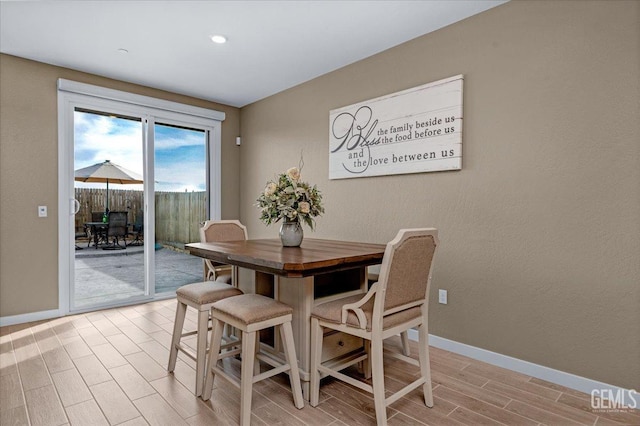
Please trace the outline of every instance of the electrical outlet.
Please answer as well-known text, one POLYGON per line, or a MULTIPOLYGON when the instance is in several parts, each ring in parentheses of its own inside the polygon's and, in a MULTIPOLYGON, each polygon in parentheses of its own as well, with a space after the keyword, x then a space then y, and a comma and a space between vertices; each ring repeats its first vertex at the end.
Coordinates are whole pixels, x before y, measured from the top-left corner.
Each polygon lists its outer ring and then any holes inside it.
POLYGON ((41 217, 47 217, 47 206, 38 206, 38 216, 41 217))
POLYGON ((447 299, 448 295, 447 294, 447 290, 441 289, 439 289, 439 303, 442 304, 447 304, 447 299))

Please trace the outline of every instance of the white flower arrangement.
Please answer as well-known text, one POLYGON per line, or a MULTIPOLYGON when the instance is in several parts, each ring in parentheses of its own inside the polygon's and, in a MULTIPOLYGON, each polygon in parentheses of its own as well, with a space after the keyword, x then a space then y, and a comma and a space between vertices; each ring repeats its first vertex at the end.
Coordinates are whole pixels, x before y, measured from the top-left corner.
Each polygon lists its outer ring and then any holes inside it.
POLYGON ((261 210, 260 219, 267 225, 278 222, 282 219, 286 221, 303 222, 313 229, 314 225, 313 218, 325 212, 322 206, 322 195, 315 185, 311 187, 308 183, 300 181, 300 169, 292 167, 272 181, 267 182, 264 190, 257 200, 257 205, 261 210))

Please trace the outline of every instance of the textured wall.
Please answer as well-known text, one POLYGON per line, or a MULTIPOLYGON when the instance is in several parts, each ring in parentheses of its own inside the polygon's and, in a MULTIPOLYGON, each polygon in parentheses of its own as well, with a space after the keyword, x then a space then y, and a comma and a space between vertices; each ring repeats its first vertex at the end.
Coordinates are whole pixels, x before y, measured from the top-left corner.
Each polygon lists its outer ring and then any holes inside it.
POLYGON ((239 214, 239 151, 235 145, 235 138, 239 132, 239 110, 235 108, 61 68, 6 55, 0 55, 0 312, 1 317, 57 309, 58 305, 58 170, 57 79, 62 78, 226 112, 226 119, 222 125, 222 218, 237 218, 239 214), (37 216, 37 205, 48 205, 48 217, 43 219, 37 216))
POLYGON ((260 224, 254 203, 266 180, 298 163, 301 150, 305 151, 303 178, 319 185, 326 199, 326 215, 317 221, 317 231, 312 236, 385 243, 402 227, 434 226, 440 229, 441 245, 435 264, 434 287, 449 289, 449 305, 431 304, 430 330, 433 334, 611 384, 637 389, 640 382, 640 215, 640 3, 633 1, 546 2, 511 2, 241 109, 241 217, 252 237, 276 237, 278 229, 260 224), (329 110, 458 74, 464 74, 463 170, 459 171, 328 181, 329 110))

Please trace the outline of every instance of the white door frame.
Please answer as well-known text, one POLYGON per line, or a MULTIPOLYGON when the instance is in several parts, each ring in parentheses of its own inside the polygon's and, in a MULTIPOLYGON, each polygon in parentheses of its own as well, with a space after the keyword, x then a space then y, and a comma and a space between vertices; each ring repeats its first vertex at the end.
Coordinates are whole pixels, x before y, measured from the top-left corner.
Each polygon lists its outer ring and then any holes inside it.
MULTIPOLYGON (((75 229, 74 208, 73 166, 74 162, 74 141, 73 112, 76 107, 108 111, 142 118, 143 126, 143 146, 144 182, 154 182, 153 157, 153 121, 166 120, 196 127, 205 130, 208 136, 208 152, 209 206, 210 218, 219 219, 221 214, 221 123, 225 118, 225 114, 221 112, 105 88, 67 80, 59 79, 58 84, 58 278, 59 300, 58 310, 61 316, 70 313, 70 291, 71 281, 74 276, 75 242, 71 231, 75 229)), ((150 191, 145 187, 144 210, 145 235, 150 235, 149 244, 145 244, 145 288, 150 294, 142 299, 130 299, 131 304, 154 297, 153 288, 149 288, 151 279, 155 278, 154 252, 153 248, 155 243, 152 233, 147 233, 145 228, 154 229, 154 206, 153 187, 150 191)))

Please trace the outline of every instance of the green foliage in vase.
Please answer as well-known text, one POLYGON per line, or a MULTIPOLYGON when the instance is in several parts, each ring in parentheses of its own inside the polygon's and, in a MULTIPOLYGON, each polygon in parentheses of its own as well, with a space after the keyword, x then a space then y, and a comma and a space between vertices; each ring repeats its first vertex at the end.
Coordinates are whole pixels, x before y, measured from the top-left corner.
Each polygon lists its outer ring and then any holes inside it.
POLYGON ((322 204, 322 195, 315 185, 311 187, 308 183, 300 181, 300 170, 294 166, 285 173, 279 174, 276 179, 268 182, 262 194, 258 197, 256 205, 260 208, 261 213, 260 220, 269 225, 281 220, 305 223, 313 230, 314 224, 313 218, 325 213, 322 204))

